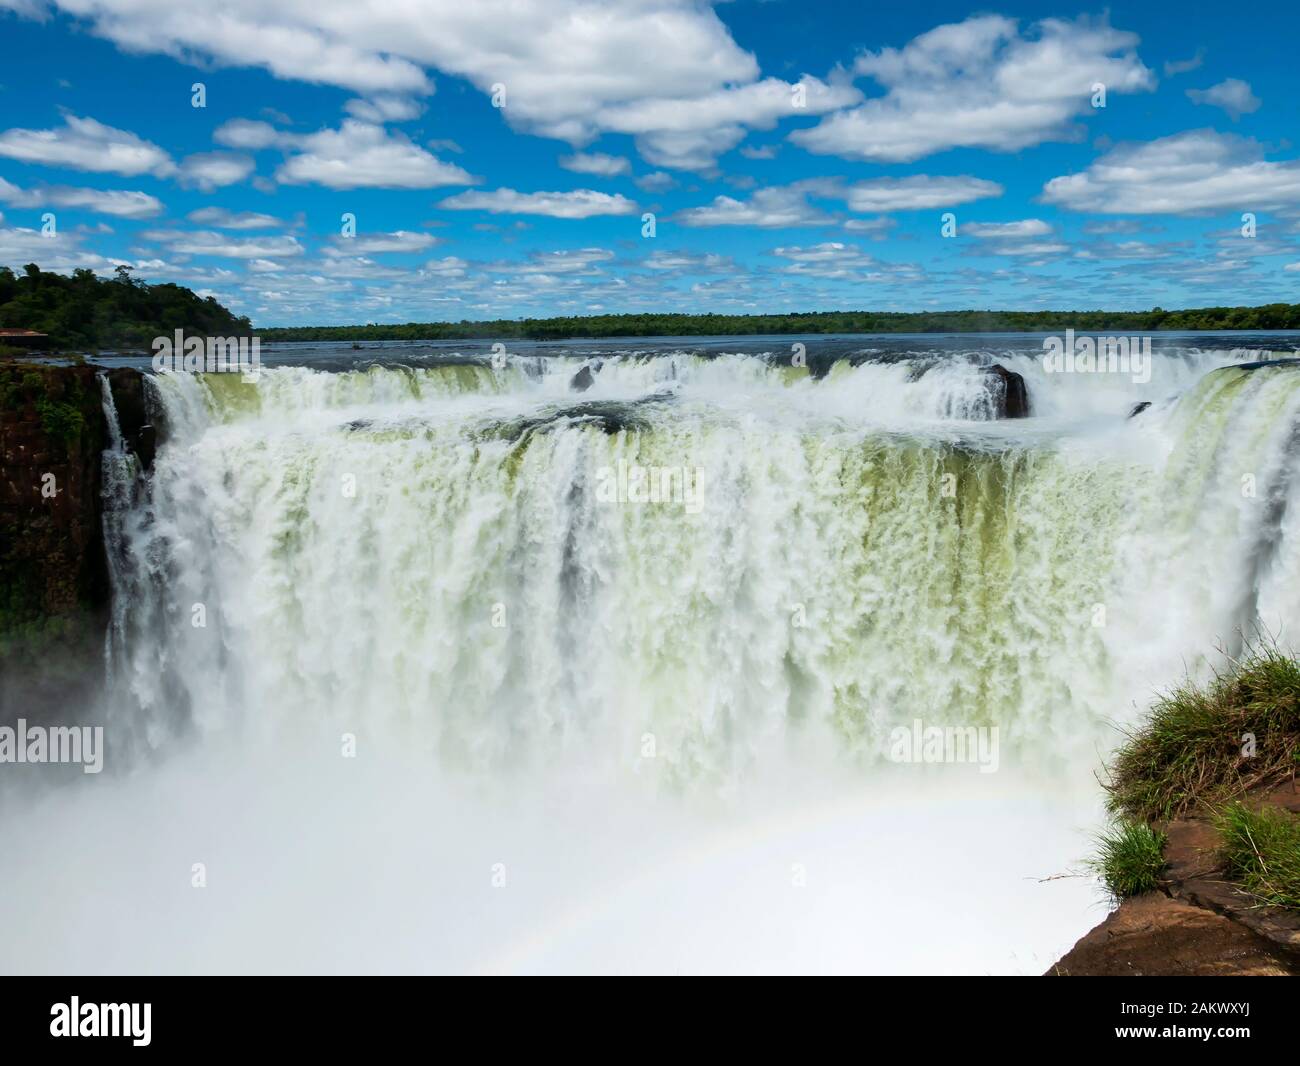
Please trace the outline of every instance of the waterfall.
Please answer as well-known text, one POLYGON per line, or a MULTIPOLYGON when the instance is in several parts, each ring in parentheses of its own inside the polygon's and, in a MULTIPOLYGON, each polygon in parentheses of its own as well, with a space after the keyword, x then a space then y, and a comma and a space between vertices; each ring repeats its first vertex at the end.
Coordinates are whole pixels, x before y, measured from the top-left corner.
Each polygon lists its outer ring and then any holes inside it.
POLYGON ((131 650, 127 688, 155 743, 181 725, 207 731, 365 728, 467 770, 532 763, 587 744, 636 769, 647 736, 668 779, 724 782, 757 765, 759 752, 800 732, 825 733, 843 758, 865 765, 883 756, 892 730, 917 718, 993 726, 1021 760, 1087 760, 1114 738, 1110 724, 1219 647, 1232 652, 1245 632, 1293 633, 1300 608, 1292 479, 1300 378, 1290 366, 1235 370, 1222 352, 1162 367, 1172 399, 1129 421, 1134 385, 1048 384, 1041 370, 1030 388, 1045 418, 1003 423, 980 420, 980 364, 837 363, 824 378, 753 355, 606 358, 589 393, 568 392, 578 360, 551 360, 539 376, 516 366, 379 367, 333 374, 301 367, 266 369, 254 384, 233 375, 164 375, 155 380, 168 431, 153 472, 148 520, 131 524, 129 556, 152 561, 150 573, 115 574, 123 609, 148 620, 131 650), (696 480, 698 500, 615 501, 601 497, 621 469, 696 480), (1108 414, 1063 416, 1050 389, 1072 385, 1107 396, 1108 414))
POLYGON ((151 470, 138 472, 115 434, 105 458, 105 526, 114 590, 106 770, 0 821, 0 881, 19 922, 0 929, 0 957, 22 972, 696 972, 1041 973, 1106 912, 1104 898, 1078 867, 1104 814, 1096 776, 1106 753, 1159 689, 1210 669, 1256 632, 1294 649, 1300 612, 1300 499, 1295 470, 1300 420, 1300 363, 1243 367, 1231 351, 1158 351, 1151 378, 1049 374, 1022 349, 852 346, 807 368, 778 345, 710 353, 634 348, 488 361, 453 357, 341 369, 265 365, 257 380, 163 373, 146 382, 161 438, 151 470), (1027 382, 1033 417, 994 420, 986 369, 994 360, 1027 382), (927 728, 994 758, 916 758, 927 728))
POLYGON ((106 558, 113 595, 105 638, 105 672, 109 691, 114 691, 126 651, 125 638, 126 614, 131 602, 126 590, 130 588, 131 580, 126 570, 128 546, 123 526, 134 503, 133 490, 137 474, 136 458, 125 447, 118 415, 108 375, 100 373, 99 380, 108 439, 102 454, 102 521, 106 558))

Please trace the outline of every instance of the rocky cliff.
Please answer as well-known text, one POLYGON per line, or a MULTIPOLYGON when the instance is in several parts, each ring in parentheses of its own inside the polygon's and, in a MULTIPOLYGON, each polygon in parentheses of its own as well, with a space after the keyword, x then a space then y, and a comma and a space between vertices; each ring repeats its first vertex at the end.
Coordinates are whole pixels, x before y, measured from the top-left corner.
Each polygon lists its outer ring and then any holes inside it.
MULTIPOLYGON (((52 365, 0 362, 0 722, 24 715, 29 718, 90 706, 102 682, 103 647, 109 592, 103 535, 102 454, 110 436, 103 403, 102 369, 89 365, 52 365)), ((152 457, 152 432, 148 426, 142 376, 137 371, 121 369, 107 372, 120 411, 124 439, 145 458, 152 457)))

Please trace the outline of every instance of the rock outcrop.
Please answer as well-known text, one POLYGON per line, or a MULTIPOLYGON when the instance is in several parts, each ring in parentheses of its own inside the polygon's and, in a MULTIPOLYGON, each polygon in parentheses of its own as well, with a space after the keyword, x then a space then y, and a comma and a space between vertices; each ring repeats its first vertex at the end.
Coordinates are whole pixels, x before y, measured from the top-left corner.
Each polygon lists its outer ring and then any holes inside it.
POLYGON ((594 364, 588 363, 583 366, 574 376, 571 380, 570 385, 571 391, 584 392, 594 384, 595 373, 599 371, 601 363, 594 364))
POLYGON ((985 369, 990 379, 990 390, 994 401, 995 417, 1009 419, 1022 418, 1030 416, 1030 404, 1028 392, 1024 379, 1020 374, 1008 370, 999 364, 993 364, 985 369))
POLYGON ((1275 976, 1300 975, 1300 962, 1276 945, 1229 918, 1153 891, 1126 901, 1080 941, 1047 972, 1046 976, 1275 976))
POLYGON ((151 468, 156 448, 156 432, 149 413, 145 395, 144 378, 138 371, 127 368, 115 368, 107 373, 124 445, 136 454, 145 469, 151 468))
MULTIPOLYGON (((1175 820, 1167 827, 1166 866, 1159 891, 1127 899, 1053 966, 1046 975, 1072 976, 1157 975, 1300 975, 1300 912, 1262 905, 1226 879, 1217 861, 1218 837, 1207 817, 1191 816, 1175 820)), ((1287 781, 1249 797, 1252 803, 1277 806, 1300 814, 1300 785, 1287 781)))

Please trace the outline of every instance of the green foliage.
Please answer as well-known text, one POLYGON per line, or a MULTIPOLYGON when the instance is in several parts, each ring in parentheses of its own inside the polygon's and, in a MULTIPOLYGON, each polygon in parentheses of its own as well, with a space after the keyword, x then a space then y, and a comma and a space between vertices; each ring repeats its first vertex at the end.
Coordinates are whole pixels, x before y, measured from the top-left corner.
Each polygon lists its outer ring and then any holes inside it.
POLYGON ((44 378, 39 372, 19 366, 0 367, 0 408, 8 410, 20 409, 32 398, 44 391, 45 385, 44 378))
POLYGON ((1300 764, 1300 663, 1266 644, 1253 650, 1205 687, 1186 682, 1157 701, 1147 722, 1132 734, 1114 758, 1108 789, 1111 809, 1133 818, 1161 820, 1180 816, 1195 806, 1220 802, 1239 796, 1252 788, 1295 773, 1300 764), (1253 753, 1248 752, 1249 738, 1253 738, 1253 753))
MULTIPOLYGON (((1300 329, 1300 305, 1273 304, 1259 307, 1219 307, 1174 311, 1157 308, 1141 312, 968 310, 911 313, 860 311, 806 312, 753 315, 655 313, 558 317, 537 319, 370 325, 282 327, 258 330, 266 341, 353 341, 492 339, 549 340, 588 338, 777 334, 1018 332, 1075 330, 1130 333, 1148 330, 1300 329)), ((119 267, 113 280, 102 280, 89 270, 77 270, 70 276, 44 272, 30 263, 21 276, 0 266, 0 327, 32 329, 49 335, 52 349, 147 348, 154 337, 179 329, 204 335, 240 336, 252 333, 248 318, 235 317, 212 297, 201 298, 186 288, 172 284, 148 285, 131 277, 128 267, 119 267)))
POLYGON ((71 404, 42 397, 36 401, 36 409, 40 417, 43 429, 50 438, 62 442, 66 448, 79 440, 86 427, 85 417, 79 409, 71 404))
POLYGON ((1166 841, 1165 835, 1141 821, 1121 818, 1096 838, 1098 855, 1088 864, 1115 899, 1120 900, 1158 888, 1160 873, 1164 866, 1163 852, 1166 841))
POLYGON ((186 288, 172 284, 146 284, 131 277, 128 269, 120 266, 114 279, 101 279, 88 269, 76 270, 69 276, 41 271, 35 264, 29 264, 20 277, 7 267, 0 267, 0 327, 29 329, 49 334, 49 347, 57 350, 113 348, 118 349, 148 349, 153 339, 181 328, 190 333, 219 336, 243 336, 252 332, 247 318, 237 318, 212 297, 202 298, 186 288))
POLYGON ((1278 808, 1251 809, 1240 803, 1231 803, 1216 813, 1215 826, 1223 840, 1220 856, 1229 875, 1264 904, 1300 909, 1300 817, 1278 808))
POLYGON ((1009 311, 971 310, 911 313, 857 311, 807 312, 760 315, 680 314, 635 314, 578 316, 537 319, 338 326, 283 327, 258 330, 265 341, 341 341, 500 339, 552 340, 582 338, 780 334, 1018 332, 1074 330, 1129 333, 1150 330, 1267 330, 1300 329, 1300 305, 1274 304, 1258 307, 1219 307, 1174 312, 1158 308, 1137 312, 1075 311, 1009 311))

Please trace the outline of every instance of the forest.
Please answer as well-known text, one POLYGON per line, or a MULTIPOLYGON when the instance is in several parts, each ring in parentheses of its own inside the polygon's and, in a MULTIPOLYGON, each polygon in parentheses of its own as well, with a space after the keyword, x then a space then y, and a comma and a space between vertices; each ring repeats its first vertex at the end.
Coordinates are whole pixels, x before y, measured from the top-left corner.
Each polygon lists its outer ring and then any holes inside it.
POLYGON ((90 351, 102 349, 149 349, 153 338, 179 330, 209 336, 246 336, 252 332, 248 318, 236 317, 212 297, 202 298, 186 287, 173 284, 148 284, 132 276, 128 267, 120 265, 112 278, 101 278, 89 269, 77 269, 69 275, 43 271, 35 264, 28 264, 19 275, 7 266, 0 268, 0 328, 33 330, 50 336, 46 348, 58 351, 90 351))
MULTIPOLYGON (((580 338, 865 333, 977 333, 1046 331, 1135 332, 1154 330, 1300 330, 1300 304, 1271 304, 1257 307, 1213 307, 1183 310, 1113 311, 1041 311, 963 310, 923 312, 847 311, 792 312, 760 315, 649 313, 425 323, 274 327, 256 329, 262 341, 354 341, 500 339, 557 340, 580 338)), ((128 267, 120 265, 110 279, 83 268, 66 275, 44 271, 29 263, 20 274, 0 266, 0 328, 22 328, 48 334, 51 350, 148 349, 154 337, 178 330, 209 336, 249 336, 254 330, 247 318, 235 316, 211 296, 205 298, 175 283, 150 284, 134 277, 128 267)))
POLYGON ((964 310, 929 312, 834 311, 749 315, 651 313, 511 320, 266 328, 257 331, 264 341, 338 341, 504 339, 559 340, 571 338, 860 333, 967 333, 1056 331, 1072 328, 1077 331, 1136 332, 1152 330, 1271 330, 1300 329, 1300 304, 1273 304, 1257 307, 1218 307, 1168 311, 1158 307, 1148 311, 1026 311, 964 310))

